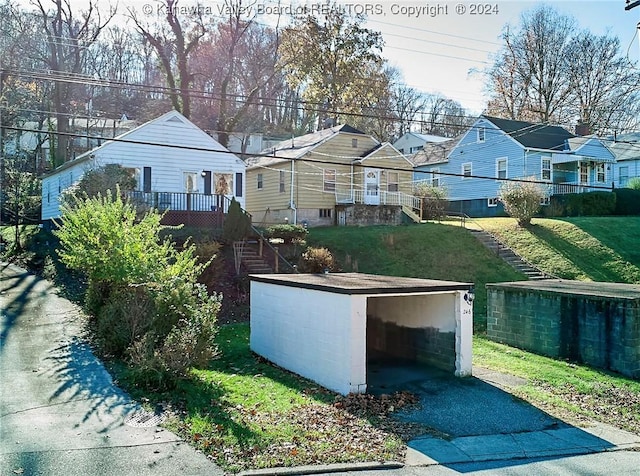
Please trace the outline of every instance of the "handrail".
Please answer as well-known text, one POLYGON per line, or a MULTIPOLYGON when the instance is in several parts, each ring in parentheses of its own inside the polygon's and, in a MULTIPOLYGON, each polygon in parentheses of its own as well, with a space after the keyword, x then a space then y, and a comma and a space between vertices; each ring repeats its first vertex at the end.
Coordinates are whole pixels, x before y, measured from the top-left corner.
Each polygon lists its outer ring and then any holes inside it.
POLYGON ((277 259, 281 260, 290 268, 295 272, 293 273, 299 273, 297 266, 293 265, 280 254, 279 252, 269 241, 262 233, 261 231, 251 224, 251 228, 254 233, 258 235, 260 240, 267 244, 267 245, 273 252, 277 259))

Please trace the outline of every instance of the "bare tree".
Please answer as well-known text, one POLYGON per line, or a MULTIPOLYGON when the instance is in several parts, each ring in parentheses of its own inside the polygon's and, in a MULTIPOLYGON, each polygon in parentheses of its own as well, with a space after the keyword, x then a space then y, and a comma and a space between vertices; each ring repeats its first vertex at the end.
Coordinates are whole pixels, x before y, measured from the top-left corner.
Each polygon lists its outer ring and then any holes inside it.
POLYGON ((103 18, 95 0, 88 0, 86 9, 77 16, 69 0, 51 0, 52 8, 45 6, 42 0, 32 0, 39 14, 41 26, 46 38, 46 49, 39 52, 41 60, 46 64, 47 68, 59 76, 54 83, 52 96, 53 108, 55 114, 57 135, 55 147, 55 166, 66 160, 69 140, 66 134, 69 130, 70 107, 76 91, 72 76, 84 73, 85 69, 88 49, 94 43, 116 13, 115 8, 110 8, 108 14, 103 18))
POLYGON ((164 0, 158 11, 164 14, 164 22, 153 24, 145 23, 139 18, 134 9, 128 9, 129 16, 135 24, 142 37, 153 47, 162 66, 167 85, 171 89, 169 94, 173 108, 188 118, 191 113, 191 105, 190 90, 195 74, 190 67, 190 58, 207 32, 202 15, 203 11, 199 8, 195 8, 189 22, 184 25, 180 21, 178 5, 180 0, 164 0))
POLYGON ((577 106, 574 113, 580 123, 586 126, 592 133, 605 133, 637 125, 640 81, 640 76, 628 60, 620 55, 619 39, 608 35, 598 36, 586 30, 579 33, 569 44, 566 71, 572 91, 573 104, 577 106))
POLYGON ((505 28, 502 37, 504 45, 497 57, 493 66, 486 72, 489 79, 489 87, 492 98, 491 105, 494 111, 511 118, 547 122, 551 120, 559 122, 567 118, 566 103, 571 91, 565 72, 567 50, 571 35, 575 28, 575 20, 571 17, 561 14, 550 6, 542 5, 524 13, 521 18, 519 27, 514 31, 509 27, 505 28))

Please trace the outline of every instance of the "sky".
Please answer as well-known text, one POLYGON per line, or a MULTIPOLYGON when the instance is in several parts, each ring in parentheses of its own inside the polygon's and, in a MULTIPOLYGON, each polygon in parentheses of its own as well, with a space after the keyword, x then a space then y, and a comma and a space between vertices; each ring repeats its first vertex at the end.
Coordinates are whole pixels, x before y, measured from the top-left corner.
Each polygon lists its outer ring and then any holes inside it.
MULTIPOLYGON (((380 32, 384 40, 383 56, 402 72, 406 84, 426 93, 438 93, 459 102, 472 114, 480 114, 486 101, 484 93, 484 78, 480 72, 492 63, 492 57, 500 47, 500 34, 506 24, 517 25, 522 13, 542 3, 523 0, 504 0, 479 3, 463 1, 349 0, 336 0, 354 13, 364 13, 367 19, 366 26, 380 32)), ((622 53, 640 65, 640 52, 637 25, 640 19, 640 6, 628 11, 624 10, 626 0, 564 0, 545 2, 560 12, 574 17, 580 29, 588 29, 597 34, 610 33, 620 38, 622 53)), ((256 20, 271 25, 278 21, 277 9, 300 9, 303 5, 312 10, 320 8, 326 0, 242 0, 244 5, 251 6, 248 16, 258 13, 256 20)), ((119 21, 123 21, 127 6, 151 18, 161 15, 158 0, 118 0, 119 21)), ((207 15, 220 16, 224 15, 225 1, 220 0, 179 0, 179 5, 189 7, 199 3, 207 15)), ((85 8, 89 0, 70 0, 75 8, 85 8)))

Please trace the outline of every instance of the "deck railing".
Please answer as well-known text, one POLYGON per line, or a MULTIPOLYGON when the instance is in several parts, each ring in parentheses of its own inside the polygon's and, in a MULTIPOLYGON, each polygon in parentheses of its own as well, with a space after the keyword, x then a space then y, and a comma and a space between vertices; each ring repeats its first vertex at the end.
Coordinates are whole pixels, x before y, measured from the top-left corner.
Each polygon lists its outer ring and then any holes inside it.
POLYGON ((377 190, 377 195, 369 196, 365 195, 365 190, 359 189, 336 188, 336 204, 360 204, 383 205, 396 205, 410 208, 416 210, 421 210, 421 199, 412 195, 407 194, 403 192, 393 192, 382 190, 377 190))
POLYGON ((552 184, 552 195, 558 195, 580 193, 585 193, 595 191, 605 191, 612 188, 607 187, 605 183, 595 183, 589 184, 574 182, 565 182, 563 183, 556 183, 552 184))
POLYGON ((230 200, 226 195, 214 195, 194 193, 166 192, 151 192, 133 191, 128 193, 128 196, 131 201, 138 204, 143 204, 161 211, 171 210, 174 211, 220 211, 227 214, 230 200))

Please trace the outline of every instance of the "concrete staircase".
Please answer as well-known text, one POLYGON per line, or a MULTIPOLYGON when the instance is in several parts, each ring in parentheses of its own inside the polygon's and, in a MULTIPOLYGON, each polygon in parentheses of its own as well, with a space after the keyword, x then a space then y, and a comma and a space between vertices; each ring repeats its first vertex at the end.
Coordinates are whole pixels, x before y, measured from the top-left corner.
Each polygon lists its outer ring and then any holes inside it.
POLYGON ((546 274, 531 265, 524 260, 512 250, 495 238, 494 236, 487 232, 482 230, 469 230, 483 245, 492 251, 515 269, 526 275, 531 280, 539 280, 552 278, 552 276, 546 274))
POLYGON ((270 264, 265 260, 264 256, 260 258, 257 247, 257 244, 247 243, 244 247, 242 254, 242 263, 249 274, 270 274, 274 272, 270 264))

